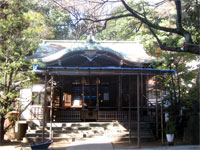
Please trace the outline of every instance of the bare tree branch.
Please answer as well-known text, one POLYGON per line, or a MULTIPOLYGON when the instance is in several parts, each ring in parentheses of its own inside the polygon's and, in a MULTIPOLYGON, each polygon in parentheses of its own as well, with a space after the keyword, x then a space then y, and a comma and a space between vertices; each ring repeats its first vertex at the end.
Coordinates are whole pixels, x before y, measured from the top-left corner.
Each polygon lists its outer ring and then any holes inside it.
POLYGON ((168 47, 164 42, 164 45, 161 41, 152 29, 150 26, 149 29, 153 35, 156 39, 161 49, 171 51, 177 52, 181 52, 182 51, 180 47, 168 47))
MULTIPOLYGON (((86 4, 87 3, 95 4, 90 7, 88 7, 84 15, 79 12, 79 8, 80 7, 76 8, 73 6, 66 8, 60 4, 58 5, 69 12, 73 14, 74 18, 76 18, 77 24, 82 22, 83 21, 87 21, 92 24, 92 23, 95 25, 90 25, 88 29, 86 31, 91 29, 92 31, 96 27, 97 27, 96 31, 99 32, 103 30, 107 27, 107 23, 111 20, 115 20, 121 18, 132 17, 137 19, 142 23, 140 24, 144 24, 148 26, 151 32, 156 39, 159 45, 162 50, 181 52, 188 52, 200 55, 200 46, 194 44, 190 32, 183 28, 182 15, 182 7, 181 0, 173 0, 174 5, 176 9, 176 23, 175 27, 170 27, 161 26, 151 20, 150 20, 146 17, 147 13, 147 11, 146 13, 143 5, 143 13, 138 12, 140 11, 135 10, 124 0, 115 1, 103 0, 97 1, 99 0, 85 0, 86 4), (156 34, 153 30, 153 29, 179 35, 183 37, 184 37, 185 41, 184 43, 185 43, 184 47, 178 47, 168 46, 160 40, 156 34), (114 13, 116 14, 109 13, 109 15, 103 15, 103 10, 99 10, 97 9, 102 9, 106 3, 110 3, 112 2, 121 2, 125 8, 125 12, 122 13, 123 9, 119 12, 119 14, 114 13), (103 27, 100 30, 99 27, 103 27), (98 25, 95 23, 99 23, 98 25)), ((159 6, 167 2, 169 2, 169 0, 163 0, 159 2, 154 4, 155 7, 159 6)), ((148 3, 144 5, 149 7, 148 3)), ((57 3, 56 0, 51 0, 57 3)), ((139 28, 141 27, 140 25, 139 28)))
POLYGON ((152 23, 143 16, 138 16, 140 15, 136 14, 134 10, 130 7, 128 5, 124 0, 121 0, 124 6, 130 13, 129 15, 133 17, 134 17, 150 27, 152 27, 152 28, 168 32, 171 32, 179 34, 179 32, 175 29, 177 28, 168 28, 159 26, 152 23))
POLYGON ((177 29, 182 29, 182 11, 181 4, 180 0, 174 0, 176 6, 176 10, 177 14, 176 21, 177 29))

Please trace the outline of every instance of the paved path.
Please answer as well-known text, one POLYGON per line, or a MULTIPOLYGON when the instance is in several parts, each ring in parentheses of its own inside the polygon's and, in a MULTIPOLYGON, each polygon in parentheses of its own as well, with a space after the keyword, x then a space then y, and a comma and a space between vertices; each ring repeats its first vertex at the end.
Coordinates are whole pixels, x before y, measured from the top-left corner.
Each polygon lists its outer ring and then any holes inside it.
POLYGON ((200 150, 200 145, 181 145, 177 146, 161 146, 155 147, 143 148, 139 148, 141 149, 131 147, 125 148, 116 148, 113 150, 200 150))
POLYGON ((71 144, 69 146, 66 150, 113 150, 113 147, 111 141, 109 139, 105 138, 102 139, 102 137, 94 137, 96 138, 85 140, 87 141, 78 142, 74 142, 71 144))
POLYGON ((186 145, 180 146, 182 145, 178 146, 165 146, 155 147, 145 148, 141 148, 139 149, 134 147, 124 148, 117 148, 113 149, 112 145, 109 141, 109 143, 102 143, 98 141, 92 143, 87 141, 88 142, 84 142, 80 143, 76 142, 65 150, 200 150, 200 146, 198 145, 186 145))
MULTIPOLYGON (((49 150, 200 150, 200 145, 191 145, 167 146, 161 146, 145 148, 141 148, 139 149, 135 147, 129 147, 117 148, 113 148, 111 142, 107 141, 103 140, 105 141, 94 139, 96 140, 92 140, 94 142, 89 141, 79 142, 74 142, 73 144, 67 145, 65 147, 65 144, 60 147, 64 147, 62 148, 56 148, 57 143, 53 146, 55 147, 49 150)), ((0 146, 0 150, 21 150, 21 149, 18 144, 17 146, 12 145, 8 145, 6 146, 0 146)), ((23 150, 31 150, 31 148, 29 147, 24 148, 23 146, 23 150)))

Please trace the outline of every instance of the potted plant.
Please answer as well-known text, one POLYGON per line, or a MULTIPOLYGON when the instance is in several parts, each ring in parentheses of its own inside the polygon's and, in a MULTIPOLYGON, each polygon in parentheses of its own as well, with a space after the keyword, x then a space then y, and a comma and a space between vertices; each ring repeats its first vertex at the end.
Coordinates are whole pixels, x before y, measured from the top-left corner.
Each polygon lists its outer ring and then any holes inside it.
POLYGON ((174 139, 174 135, 176 128, 176 126, 174 122, 170 120, 169 119, 166 123, 165 134, 166 132, 166 138, 168 143, 173 143, 174 139))
POLYGON ((166 95, 164 99, 164 103, 165 117, 165 130, 164 130, 166 134, 166 138, 168 143, 173 143, 174 139, 174 135, 176 130, 176 119, 177 115, 175 106, 177 105, 175 105, 175 101, 170 95, 166 95))

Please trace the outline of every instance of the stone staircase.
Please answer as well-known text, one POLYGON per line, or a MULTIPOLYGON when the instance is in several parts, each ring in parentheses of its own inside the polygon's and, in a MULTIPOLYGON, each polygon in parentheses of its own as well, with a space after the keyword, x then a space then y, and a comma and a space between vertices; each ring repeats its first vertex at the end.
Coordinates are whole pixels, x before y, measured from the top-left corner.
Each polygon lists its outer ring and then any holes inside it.
MULTIPOLYGON (((75 141, 79 141, 90 138, 99 137, 106 138, 110 139, 110 141, 114 142, 126 139, 130 138, 129 137, 129 133, 126 127, 128 123, 110 122, 76 122, 72 123, 52 123, 52 129, 53 139, 55 142, 58 141, 71 142, 75 141)), ((24 139, 22 140, 29 142, 37 142, 42 140, 42 126, 29 126, 24 139)), ((141 137, 148 138, 153 138, 153 135, 147 127, 146 125, 141 125, 141 137)), ((136 123, 132 123, 132 130, 131 135, 132 139, 137 137, 136 123)), ((44 135, 45 139, 49 139, 50 133, 50 123, 47 123, 47 127, 45 129, 45 133, 44 135)))
MULTIPOLYGON (((153 139, 155 138, 152 130, 152 127, 149 122, 140 122, 140 138, 143 139, 153 139)), ((136 122, 132 122, 131 125, 131 138, 137 138, 137 122, 135 121, 136 122)), ((129 127, 128 123, 124 123, 124 127, 128 129, 128 125, 129 127)))

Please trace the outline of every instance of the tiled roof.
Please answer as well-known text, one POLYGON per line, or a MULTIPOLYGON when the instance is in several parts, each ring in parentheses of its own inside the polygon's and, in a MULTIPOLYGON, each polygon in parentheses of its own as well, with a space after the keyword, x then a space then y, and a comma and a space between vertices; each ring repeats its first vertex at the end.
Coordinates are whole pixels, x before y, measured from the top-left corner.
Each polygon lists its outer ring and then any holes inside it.
POLYGON ((154 58, 147 55, 143 47, 143 45, 136 41, 97 41, 90 39, 88 40, 81 41, 69 40, 43 40, 43 44, 42 42, 39 46, 39 48, 36 52, 36 53, 31 56, 29 56, 29 59, 34 59, 41 62, 46 63, 57 60, 64 56, 66 54, 77 51, 88 51, 92 50, 97 51, 103 51, 113 53, 117 55, 125 60, 132 62, 139 63, 148 63, 153 60, 154 60, 154 58))

